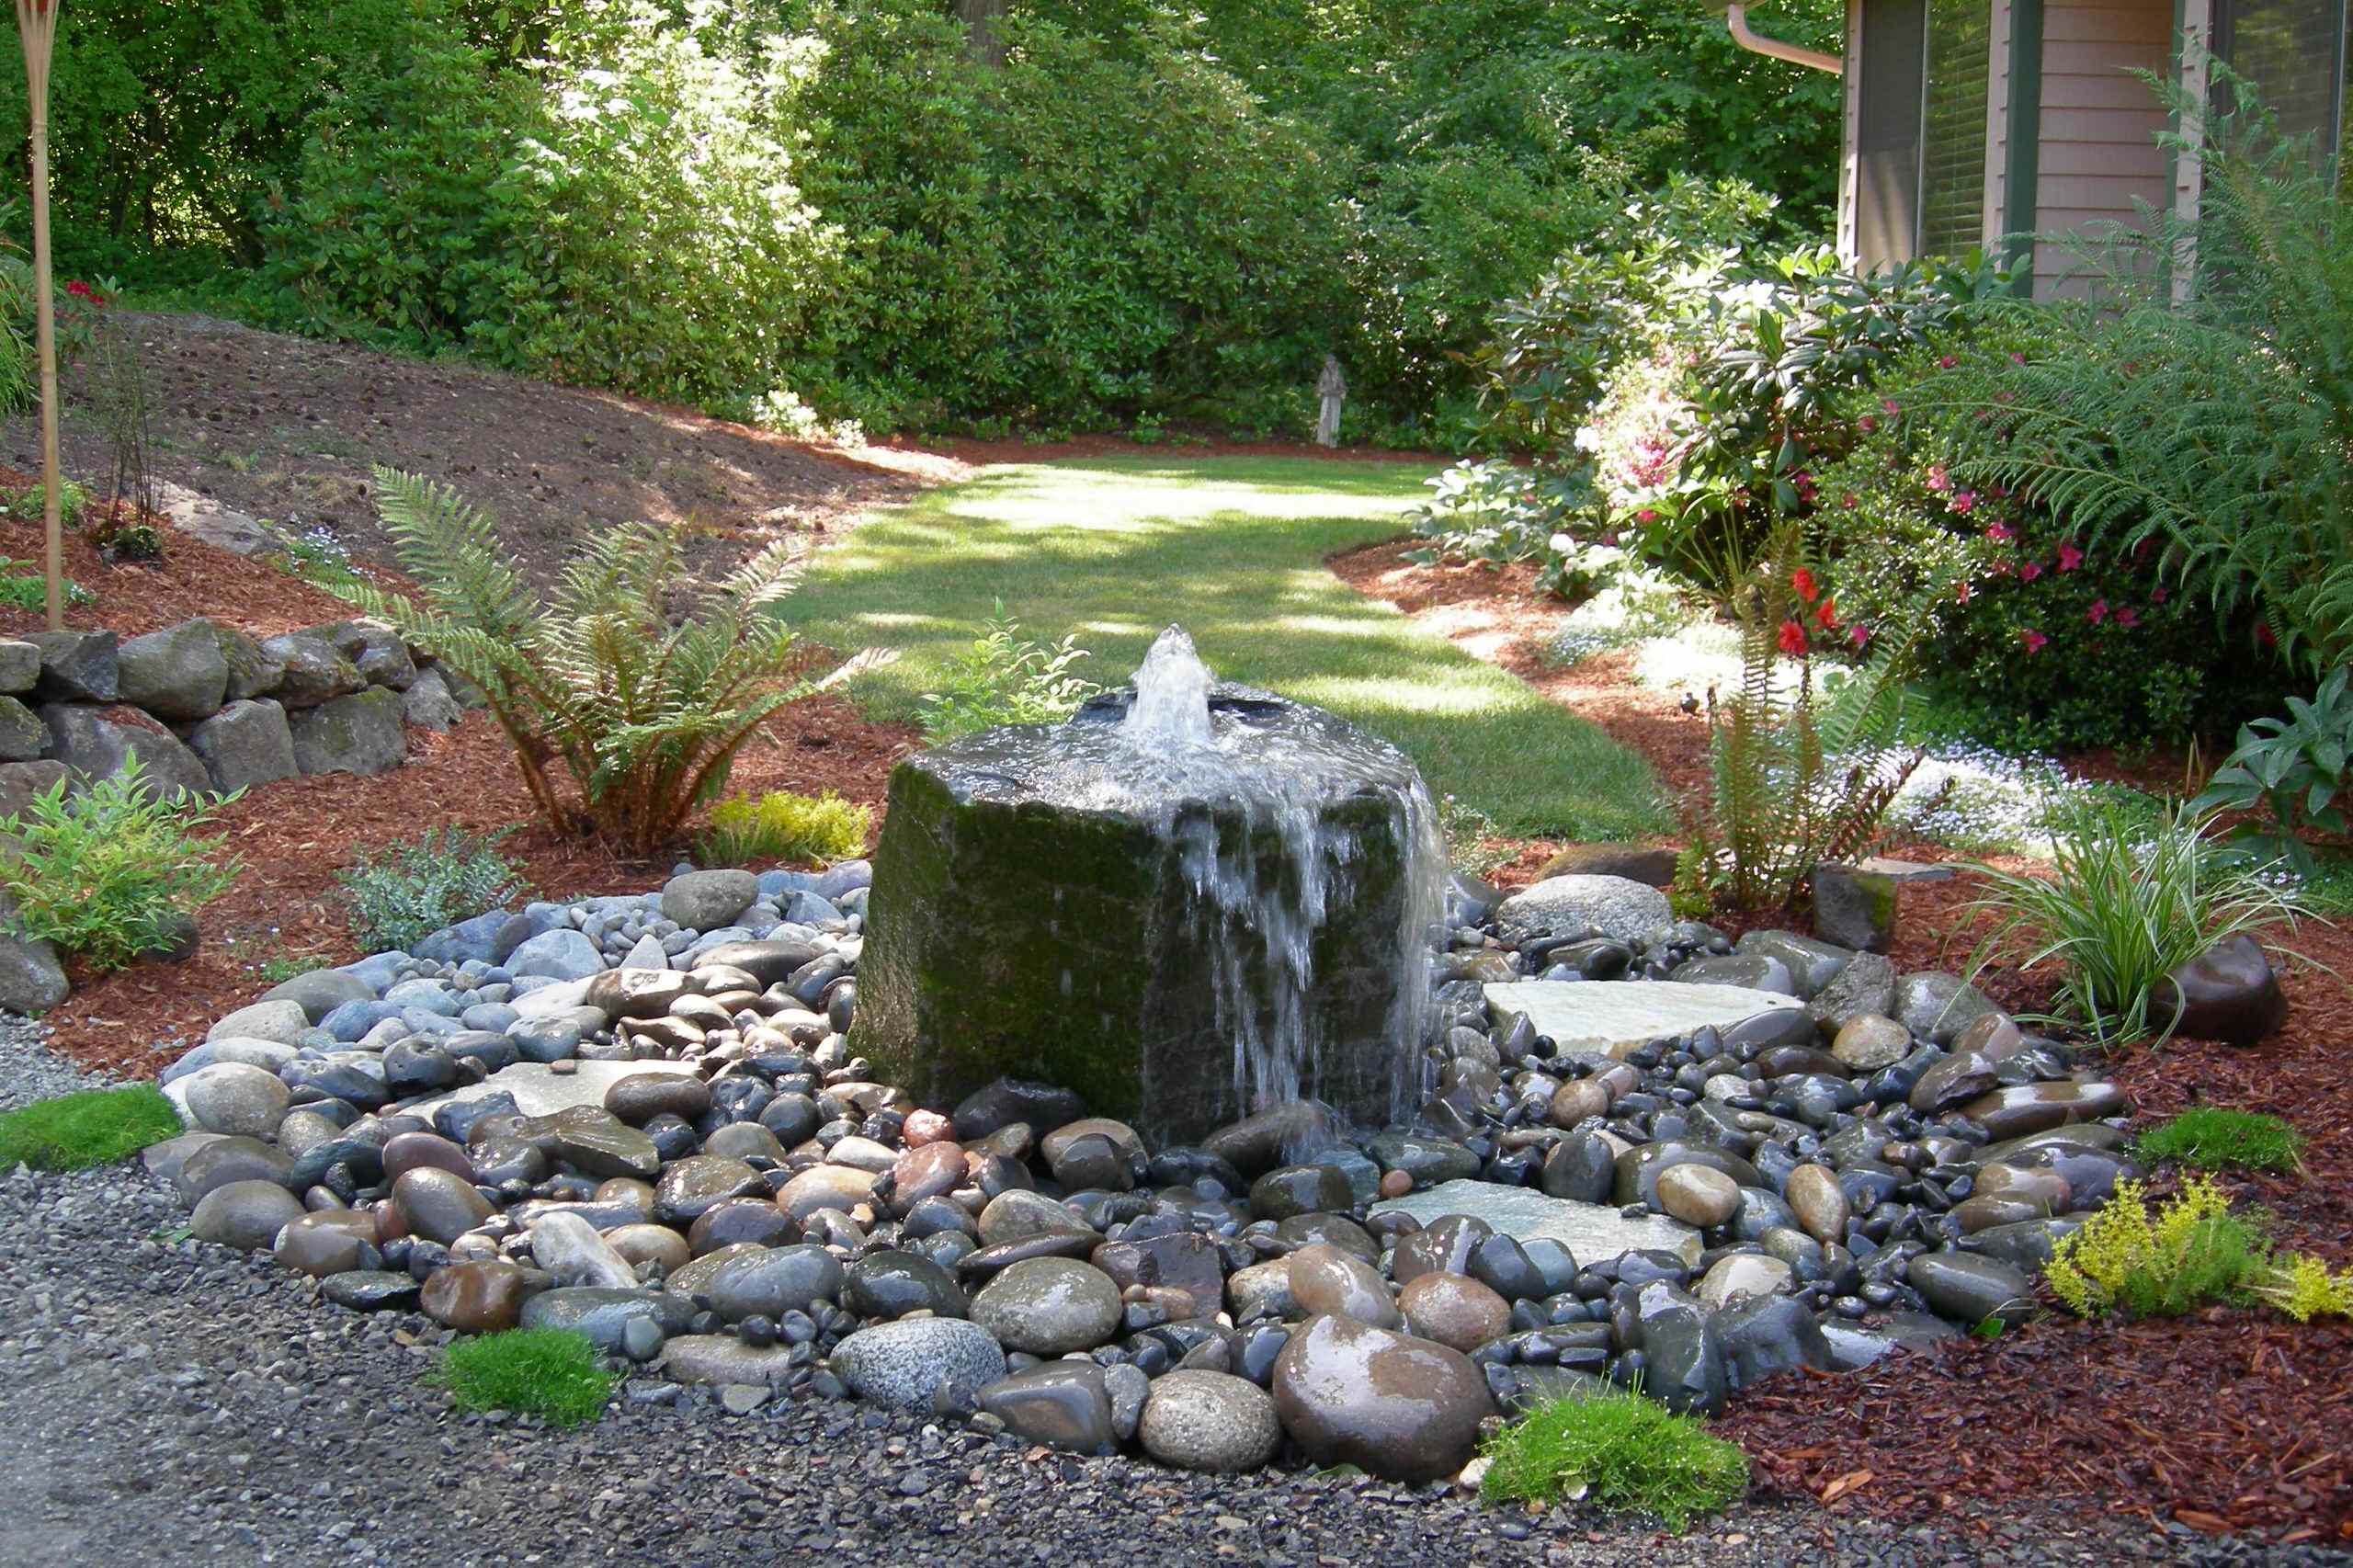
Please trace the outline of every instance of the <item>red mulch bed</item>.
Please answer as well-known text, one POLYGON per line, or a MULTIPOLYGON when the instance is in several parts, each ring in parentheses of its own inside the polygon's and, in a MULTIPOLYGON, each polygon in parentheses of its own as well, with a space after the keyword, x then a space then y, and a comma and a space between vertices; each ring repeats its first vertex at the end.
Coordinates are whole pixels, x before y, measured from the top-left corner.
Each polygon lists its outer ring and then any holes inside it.
MULTIPOLYGON (((1970 1337, 1927 1355, 1897 1355, 1859 1374, 1787 1376, 1739 1397, 1717 1426, 1756 1460, 1760 1491, 1911 1521, 2028 1501, 2055 1501, 2213 1532, 2248 1531, 2283 1541, 2353 1542, 2353 1324, 2297 1325, 2270 1310, 2212 1309, 2184 1320, 2086 1324, 2056 1308, 2050 1317, 1992 1342, 1970 1337)), ((2353 1260, 2353 936, 2325 921, 2273 938, 2308 961, 2285 966, 2291 1020, 2282 1037, 2249 1051, 2188 1040, 2117 1054, 2106 1070, 2131 1093, 2143 1123, 2202 1102, 2272 1111, 2293 1121, 2309 1140, 2304 1170, 2288 1176, 2245 1175, 2225 1183, 2243 1204, 2266 1210, 2279 1246, 2314 1251, 2342 1268, 2353 1260)), ((1627 678, 1624 656, 1603 655, 1563 671, 1542 661, 1571 608, 1533 594, 1531 568, 1415 564, 1402 559, 1413 541, 1391 541, 1335 556, 1331 569, 1360 592, 1387 601, 1561 701, 1650 761, 1676 797, 1708 787, 1706 722, 1627 678)), ((1905 889, 1893 959, 1901 971, 1964 966, 1988 918, 1963 907, 1982 892, 1968 872, 1905 889)), ((2068 761, 2082 775, 2177 790, 2184 772, 2178 756, 2100 754, 2068 761)), ((2015 1012, 2048 1006, 2051 974, 1993 966, 1979 983, 2015 1012)), ((1525 885, 1560 846, 1527 842, 1493 879, 1505 887, 1525 885)), ((1919 861, 1961 858, 1943 846, 1909 844, 1898 852, 1919 861)), ((1781 923, 1768 915, 1719 919, 1731 931, 1781 923)))

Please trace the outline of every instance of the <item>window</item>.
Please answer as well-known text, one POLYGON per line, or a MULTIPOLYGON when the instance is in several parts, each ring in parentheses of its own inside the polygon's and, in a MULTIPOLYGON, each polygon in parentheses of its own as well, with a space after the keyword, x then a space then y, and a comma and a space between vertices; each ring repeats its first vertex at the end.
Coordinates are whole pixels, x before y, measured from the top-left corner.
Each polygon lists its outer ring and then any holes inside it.
POLYGON ((2217 7, 2216 52, 2254 86, 2275 113, 2283 136, 2314 136, 2316 155, 2325 160, 2336 153, 2343 0, 2225 0, 2217 7))
POLYGON ((1959 255, 1983 244, 1992 0, 1928 0, 1923 94, 1919 251, 1924 255, 1959 255))

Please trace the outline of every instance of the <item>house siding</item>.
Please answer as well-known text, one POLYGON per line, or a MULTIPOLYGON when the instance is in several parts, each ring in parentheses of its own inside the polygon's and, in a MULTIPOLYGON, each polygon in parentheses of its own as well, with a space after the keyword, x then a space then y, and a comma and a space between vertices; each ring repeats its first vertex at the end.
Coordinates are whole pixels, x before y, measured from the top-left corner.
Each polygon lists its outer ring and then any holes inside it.
MULTIPOLYGON (((2136 200, 2159 209, 2175 204, 2173 160, 2154 140, 2167 125, 2165 110, 2147 84, 2130 73, 2141 69, 2163 75, 2168 70, 2173 14, 2172 0, 2046 0, 2043 15, 2043 49, 2035 229, 2044 234, 2137 221, 2136 200)), ((2045 243, 2035 246, 2035 293, 2070 292, 2066 247, 2045 243)))

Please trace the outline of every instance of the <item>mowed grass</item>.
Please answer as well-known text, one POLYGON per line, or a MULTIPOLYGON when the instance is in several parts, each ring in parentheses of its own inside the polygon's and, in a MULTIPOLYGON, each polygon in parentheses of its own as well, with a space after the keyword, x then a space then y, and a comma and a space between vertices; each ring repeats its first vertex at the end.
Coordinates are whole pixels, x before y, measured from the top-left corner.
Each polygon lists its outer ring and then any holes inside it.
POLYGON ((618 1381, 584 1334, 556 1329, 517 1329, 454 1342, 444 1352, 439 1376, 460 1409, 469 1411, 501 1410, 540 1417, 558 1426, 574 1426, 600 1415, 618 1381))
POLYGON ((178 1115, 166 1096, 152 1085, 141 1084, 119 1088, 84 1091, 36 1102, 0 1115, 0 1173, 22 1164, 47 1170, 74 1170, 114 1161, 178 1134, 183 1130, 178 1115))
POLYGON ((1506 832, 1591 839, 1647 836, 1669 825, 1654 775, 1641 758, 1516 679, 1341 583, 1324 563, 1330 554, 1401 534, 1429 470, 1424 462, 1336 462, 1301 458, 1171 456, 1001 466, 861 524, 844 542, 820 552, 790 608, 807 635, 847 653, 872 646, 896 652, 897 659, 860 677, 853 690, 874 717, 909 720, 946 664, 970 644, 999 600, 1029 636, 1047 642, 1073 632, 1094 655, 1078 672, 1107 686, 1124 682, 1164 626, 1183 623, 1215 674, 1330 709, 1399 745, 1415 759, 1432 788, 1483 810, 1506 832))

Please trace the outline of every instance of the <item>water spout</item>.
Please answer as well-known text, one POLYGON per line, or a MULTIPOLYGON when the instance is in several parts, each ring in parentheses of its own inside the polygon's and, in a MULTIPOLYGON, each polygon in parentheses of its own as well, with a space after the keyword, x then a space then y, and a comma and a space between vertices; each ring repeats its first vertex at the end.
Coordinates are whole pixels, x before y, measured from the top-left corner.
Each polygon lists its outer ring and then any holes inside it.
POLYGON ((1125 735, 1140 745, 1153 750, 1183 746, 1200 747, 1215 744, 1209 700, 1213 677, 1198 654, 1192 639, 1180 626, 1171 625, 1158 636, 1134 676, 1135 698, 1122 725, 1125 735))

